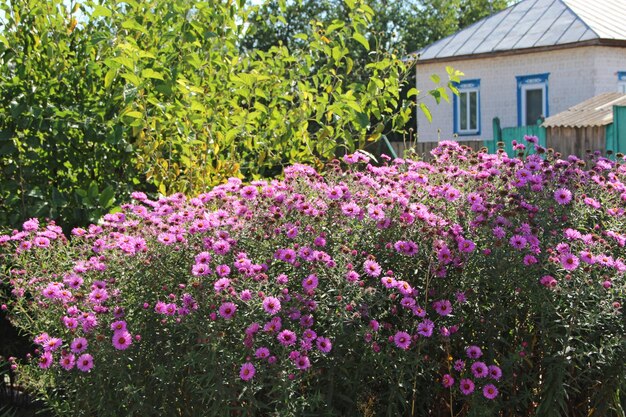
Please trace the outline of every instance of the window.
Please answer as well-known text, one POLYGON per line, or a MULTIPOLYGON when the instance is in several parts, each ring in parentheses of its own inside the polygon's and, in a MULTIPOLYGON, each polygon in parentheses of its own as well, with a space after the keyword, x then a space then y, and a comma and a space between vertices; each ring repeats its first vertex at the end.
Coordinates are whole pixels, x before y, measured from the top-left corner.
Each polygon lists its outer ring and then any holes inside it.
POLYGON ((518 126, 522 126, 533 125, 537 123, 538 119, 549 116, 548 95, 548 73, 544 74, 539 74, 524 76, 517 76, 517 93, 518 115, 518 126))
POLYGON ((454 133, 461 135, 480 135, 480 80, 466 80, 456 84, 459 94, 454 96, 453 108, 454 112, 454 133))
POLYGON ((626 93, 626 71, 622 72, 618 72, 618 92, 622 93, 626 93))

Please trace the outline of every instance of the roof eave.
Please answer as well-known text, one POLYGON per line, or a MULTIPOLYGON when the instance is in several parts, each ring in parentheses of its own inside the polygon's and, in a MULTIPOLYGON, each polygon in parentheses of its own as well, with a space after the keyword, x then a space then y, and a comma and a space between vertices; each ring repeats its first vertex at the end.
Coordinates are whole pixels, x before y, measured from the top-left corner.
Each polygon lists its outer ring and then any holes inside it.
POLYGON ((618 39, 594 39, 590 40, 565 44, 543 46, 490 52, 475 54, 468 54, 455 56, 426 59, 417 59, 416 66, 440 62, 446 62, 496 57, 534 53, 588 46, 601 46, 626 47, 626 40, 618 39))

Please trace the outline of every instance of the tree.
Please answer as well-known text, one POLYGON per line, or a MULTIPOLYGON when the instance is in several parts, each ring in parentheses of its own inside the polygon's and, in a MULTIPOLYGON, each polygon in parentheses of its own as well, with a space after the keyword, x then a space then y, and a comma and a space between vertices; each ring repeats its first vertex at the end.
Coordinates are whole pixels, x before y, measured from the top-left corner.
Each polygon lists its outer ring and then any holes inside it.
MULTIPOLYGON (((374 16, 368 28, 368 37, 371 42, 384 49, 397 51, 402 54, 415 51, 479 20, 509 6, 515 0, 407 0, 403 1, 385 0, 367 0, 367 4, 374 12, 374 16)), ((267 0, 251 14, 254 25, 246 34, 241 44, 244 49, 253 47, 265 50, 280 43, 288 47, 294 46, 294 35, 301 33, 309 33, 311 29, 310 22, 316 20, 328 23, 336 19, 345 20, 347 11, 343 0, 267 0), (285 18, 284 22, 272 17, 282 14, 285 18)))

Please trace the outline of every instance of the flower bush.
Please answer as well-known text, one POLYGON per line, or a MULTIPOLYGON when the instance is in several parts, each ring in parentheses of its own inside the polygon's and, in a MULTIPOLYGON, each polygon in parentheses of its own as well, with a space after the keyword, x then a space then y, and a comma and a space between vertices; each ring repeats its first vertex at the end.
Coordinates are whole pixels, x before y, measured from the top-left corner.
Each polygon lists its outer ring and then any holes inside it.
POLYGON ((364 154, 348 155, 320 172, 300 164, 285 169, 283 180, 242 182, 236 178, 192 199, 179 194, 152 200, 138 191, 121 212, 105 215, 98 224, 74 229, 67 239, 57 225, 28 220, 22 230, 1 237, 12 295, 3 306, 13 323, 32 335, 37 347, 29 363, 13 365, 59 415, 233 415, 321 416, 366 415, 542 416, 623 415, 626 353, 626 324, 623 313, 626 230, 626 166, 592 154, 586 161, 573 157, 565 158, 537 146, 533 137, 516 147, 536 149, 537 153, 509 159, 505 154, 474 153, 450 141, 433 150, 433 162, 398 159, 374 166, 364 154))

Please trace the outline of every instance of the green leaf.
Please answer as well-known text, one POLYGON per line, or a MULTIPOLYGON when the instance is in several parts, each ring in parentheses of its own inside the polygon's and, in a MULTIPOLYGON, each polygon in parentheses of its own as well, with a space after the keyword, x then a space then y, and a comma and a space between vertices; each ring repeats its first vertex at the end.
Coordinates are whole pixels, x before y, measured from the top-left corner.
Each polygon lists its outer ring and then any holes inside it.
POLYGON ((334 21, 333 24, 329 25, 326 30, 326 35, 330 34, 336 30, 339 29, 343 28, 345 25, 345 23, 340 21, 334 21))
POLYGON ((360 127, 364 129, 368 127, 370 123, 370 121, 368 115, 362 112, 355 112, 356 120, 360 127))
POLYGON ((425 103, 420 103, 420 105, 419 106, 422 112, 430 123, 432 123, 432 115, 425 103))
POLYGON ((419 94, 419 90, 418 89, 414 87, 415 88, 411 88, 407 93, 407 98, 412 98, 410 97, 417 96, 419 94))
POLYGON ((114 58, 113 57, 112 61, 120 63, 131 71, 134 71, 134 61, 128 57, 126 56, 119 56, 114 58))
POLYGON ((362 45, 363 45, 365 49, 369 51, 370 50, 370 46, 368 40, 361 34, 357 32, 353 34, 352 38, 358 42, 362 45))
POLYGON ((115 193, 112 187, 111 186, 107 186, 102 192, 100 195, 99 200, 100 206, 104 208, 107 208, 113 205, 115 201, 115 193))
POLYGON ((439 84, 440 83, 440 79, 439 75, 435 74, 432 74, 430 77, 430 78, 435 84, 439 84))
POLYGON ((130 111, 128 112, 123 114, 123 116, 126 116, 137 119, 141 119, 143 117, 143 113, 139 111, 130 111))
POLYGON ((147 29, 143 26, 138 23, 135 19, 131 18, 123 22, 121 26, 126 29, 131 29, 136 30, 144 34, 148 33, 147 32, 147 29))
POLYGON ((88 196, 92 199, 96 199, 99 193, 98 186, 96 182, 94 181, 93 180, 90 184, 88 191, 88 196))
POLYGON ((117 71, 114 69, 109 69, 105 75, 104 82, 104 86, 105 88, 109 88, 112 84, 115 77, 117 71))
POLYGON ((100 5, 96 5, 93 10, 91 17, 95 18, 102 17, 111 17, 112 15, 112 11, 105 7, 100 5))
POLYGON ((132 73, 125 73, 120 76, 130 82, 137 87, 138 87, 142 84, 142 80, 136 75, 132 73))
POLYGON ((142 70, 141 76, 145 78, 150 78, 155 79, 164 80, 162 73, 161 73, 149 68, 142 70))

